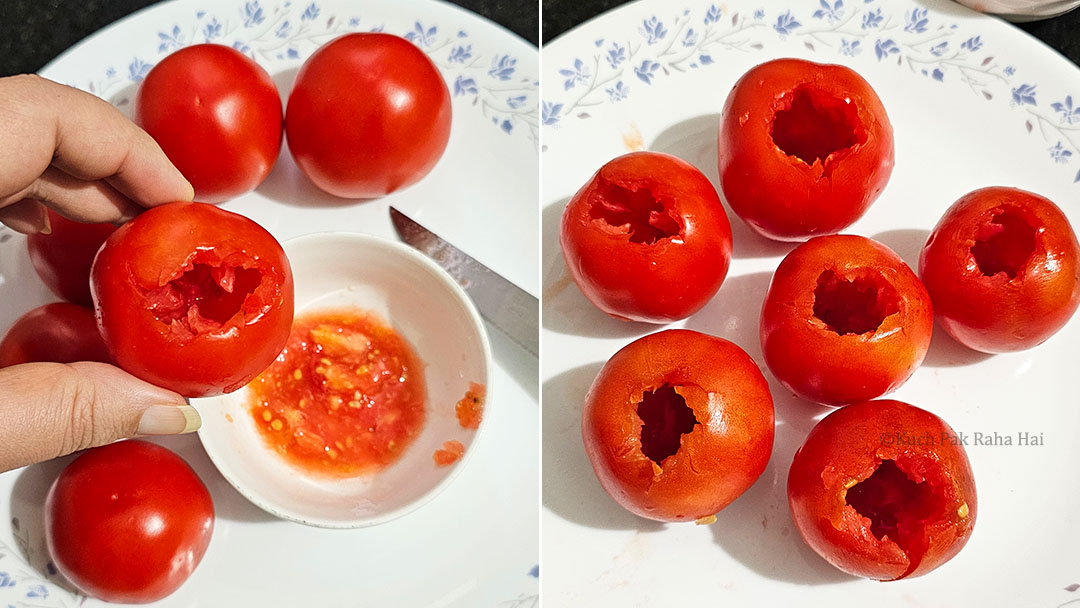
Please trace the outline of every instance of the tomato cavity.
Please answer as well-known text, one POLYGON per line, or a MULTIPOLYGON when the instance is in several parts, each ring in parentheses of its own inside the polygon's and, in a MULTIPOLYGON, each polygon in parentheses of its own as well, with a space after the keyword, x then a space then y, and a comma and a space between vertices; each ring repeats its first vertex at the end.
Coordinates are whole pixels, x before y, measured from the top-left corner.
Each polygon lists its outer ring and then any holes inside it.
POLYGON ((827 171, 829 167, 827 161, 833 154, 865 142, 866 135, 855 104, 848 98, 840 98, 820 89, 807 85, 801 85, 780 99, 781 105, 775 114, 771 130, 772 141, 787 155, 796 158, 811 166, 820 162, 827 171))
POLYGON ((590 217, 594 220, 600 220, 612 227, 624 229, 628 234, 630 241, 635 243, 652 244, 662 239, 678 236, 681 230, 681 225, 653 192, 643 185, 632 188, 601 179, 592 197, 590 208, 590 217))
POLYGON ((683 396, 678 393, 672 385, 664 384, 653 391, 645 391, 637 409, 637 413, 642 422, 641 429, 641 449, 643 454, 659 466, 666 458, 676 453, 680 449, 682 435, 692 432, 695 425, 699 424, 692 410, 687 404, 683 396))
POLYGON ((983 275, 992 276, 1003 272, 1012 280, 1035 251, 1036 229, 1029 224, 1018 209, 1009 207, 999 207, 991 211, 991 220, 979 227, 974 244, 970 251, 983 275))
POLYGON ((905 573, 897 578, 903 578, 916 569, 928 547, 929 541, 925 529, 927 524, 940 519, 945 507, 946 501, 940 490, 925 481, 915 482, 891 460, 882 460, 871 476, 847 490, 845 503, 871 522, 870 530, 877 539, 883 540, 887 537, 897 545, 908 557, 909 565, 905 573))
POLYGON ((853 334, 861 334, 877 330, 885 319, 899 311, 899 296, 895 288, 878 273, 870 271, 856 275, 849 280, 839 276, 832 270, 826 270, 819 275, 814 295, 813 315, 825 323, 829 329, 840 335, 853 334))
POLYGON ((159 321, 171 325, 174 331, 190 336, 217 330, 228 323, 242 309, 246 299, 255 292, 262 280, 262 273, 257 269, 225 264, 217 265, 197 262, 179 277, 147 293, 151 312, 159 321))

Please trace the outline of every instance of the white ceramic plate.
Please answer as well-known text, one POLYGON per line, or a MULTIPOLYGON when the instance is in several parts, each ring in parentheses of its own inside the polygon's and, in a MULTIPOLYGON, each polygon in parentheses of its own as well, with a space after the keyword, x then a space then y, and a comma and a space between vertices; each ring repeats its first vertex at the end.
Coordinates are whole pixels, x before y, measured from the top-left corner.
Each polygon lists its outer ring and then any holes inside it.
MULTIPOLYGON (((258 221, 281 240, 312 232, 347 229, 396 239, 386 210, 390 203, 527 290, 538 294, 538 252, 535 219, 537 192, 538 55, 535 48, 497 26, 457 7, 430 0, 395 0, 292 2, 285 0, 178 0, 155 6, 120 21, 69 50, 41 72, 44 76, 94 92, 128 111, 138 82, 153 63, 180 46, 210 40, 238 46, 264 66, 286 96, 299 65, 322 43, 344 32, 380 29, 409 37, 439 65, 452 92, 454 119, 448 150, 433 172, 415 186, 379 200, 359 204, 323 195, 299 173, 285 149, 272 175, 256 191, 223 205, 258 221)), ((536 604, 538 547, 538 481, 537 384, 535 360, 493 329, 489 331, 496 364, 483 435, 460 474, 437 498, 403 518, 363 530, 321 530, 272 518, 240 496, 215 470, 194 435, 161 441, 185 457, 212 491, 218 518, 210 548, 192 578, 161 606, 532 606, 536 604)), ((48 568, 39 505, 66 459, 0 475, 0 606, 74 606, 83 599, 62 589, 48 568)), ((52 298, 31 269, 22 237, 0 230, 0 331, 5 331, 20 314, 52 298)))
MULTIPOLYGON (((716 183, 716 128, 730 86, 750 67, 773 58, 791 56, 851 66, 870 82, 885 104, 895 130, 897 164, 884 194, 849 232, 877 238, 913 265, 928 233, 949 204, 976 187, 999 184, 1034 190, 1060 203, 1076 228, 1080 226, 1080 69, 1010 25, 942 0, 852 0, 730 2, 641 0, 591 21, 545 47, 543 54, 543 316, 543 596, 550 606, 811 606, 1056 606, 1080 601, 1080 528, 1074 524, 1080 501, 1074 468, 1080 460, 1080 415, 1072 382, 1080 349, 1080 320, 1076 319, 1042 346, 1024 353, 987 357, 967 350, 937 331, 924 365, 894 396, 935 412, 962 433, 1007 436, 1013 445, 967 447, 978 485, 979 516, 971 541, 957 557, 931 574, 908 582, 878 583, 849 577, 827 564, 801 541, 788 512, 785 487, 792 456, 816 420, 830 410, 796 399, 768 374, 776 403, 777 428, 773 459, 758 482, 707 526, 658 524, 629 515, 604 493, 591 470, 579 436, 583 395, 602 364, 625 343, 660 328, 612 321, 590 305, 566 275, 558 244, 558 224, 564 204, 603 162, 637 147, 673 153, 696 165, 716 183), (1022 431, 1043 437, 1045 446, 1017 446, 1022 431)), ((792 245, 766 242, 731 214, 735 254, 728 278, 712 302, 681 325, 731 339, 747 350, 764 369, 758 338, 758 314, 772 271, 792 245)))

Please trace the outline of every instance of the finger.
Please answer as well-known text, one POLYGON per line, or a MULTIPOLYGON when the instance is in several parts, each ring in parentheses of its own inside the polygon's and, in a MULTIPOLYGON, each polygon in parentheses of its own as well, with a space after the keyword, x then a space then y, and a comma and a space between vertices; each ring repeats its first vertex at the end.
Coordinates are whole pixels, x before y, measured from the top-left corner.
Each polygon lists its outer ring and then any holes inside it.
POLYGON ((0 222, 17 232, 28 235, 41 233, 48 234, 52 231, 45 206, 33 199, 25 198, 13 204, 0 208, 0 222))
POLYGON ((35 76, 18 76, 0 80, 0 133, 8 134, 0 151, 0 194, 9 195, 31 185, 50 163, 74 177, 86 180, 104 179, 119 192, 141 205, 150 206, 178 200, 192 200, 193 188, 168 159, 153 139, 109 104, 93 95, 35 76))
MULTIPOLYGON (((31 198, 45 204, 64 216, 75 221, 90 223, 122 223, 134 217, 142 208, 102 180, 88 181, 79 179, 53 167, 48 167, 32 185, 8 198, 21 197, 31 198)), ((3 208, 8 199, 0 199, 0 208, 3 208)))
POLYGON ((177 394, 146 383, 109 364, 83 362, 71 364, 33 363, 14 366, 0 370, 0 436, 0 472, 140 434, 177 434, 195 431, 201 423, 198 413, 177 394))

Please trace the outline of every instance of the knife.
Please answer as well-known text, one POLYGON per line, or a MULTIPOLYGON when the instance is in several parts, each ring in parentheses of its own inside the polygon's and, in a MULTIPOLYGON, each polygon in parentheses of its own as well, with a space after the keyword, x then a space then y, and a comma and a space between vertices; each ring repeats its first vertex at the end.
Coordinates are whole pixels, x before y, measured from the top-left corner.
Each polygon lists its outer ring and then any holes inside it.
POLYGON ((399 236, 408 244, 431 258, 460 284, 475 304, 481 315, 515 342, 534 356, 538 358, 539 346, 539 304, 537 298, 523 290, 425 228, 391 206, 389 210, 392 222, 399 236))

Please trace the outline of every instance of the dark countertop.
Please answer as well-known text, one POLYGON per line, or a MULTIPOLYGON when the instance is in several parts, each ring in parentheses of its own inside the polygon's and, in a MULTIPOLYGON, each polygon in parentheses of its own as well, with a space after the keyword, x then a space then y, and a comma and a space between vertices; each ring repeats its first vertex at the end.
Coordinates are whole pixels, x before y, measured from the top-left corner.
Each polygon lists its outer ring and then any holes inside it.
MULTIPOLYGON (((543 0, 543 40, 547 42, 571 28, 605 11, 625 3, 626 0, 543 0)), ((1080 8, 1070 13, 1047 20, 1017 25, 1059 52, 1076 64, 1080 64, 1080 8)))
MULTIPOLYGON (((37 71, 60 53, 103 27, 143 7, 154 4, 154 0, 0 0, 0 76, 37 71)), ((448 0, 502 25, 532 43, 537 44, 539 32, 536 5, 518 0, 448 0)))

